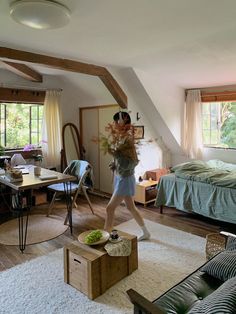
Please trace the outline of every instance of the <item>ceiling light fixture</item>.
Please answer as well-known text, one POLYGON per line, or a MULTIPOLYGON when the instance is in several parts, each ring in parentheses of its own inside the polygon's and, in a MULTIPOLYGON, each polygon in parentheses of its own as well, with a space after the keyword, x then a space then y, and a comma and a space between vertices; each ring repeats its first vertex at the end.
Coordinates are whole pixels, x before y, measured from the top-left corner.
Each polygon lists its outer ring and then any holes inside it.
POLYGON ((55 1, 49 0, 17 0, 10 4, 10 14, 13 19, 17 22, 32 28, 39 29, 50 29, 59 28, 64 26, 69 23, 71 11, 65 6, 55 1))

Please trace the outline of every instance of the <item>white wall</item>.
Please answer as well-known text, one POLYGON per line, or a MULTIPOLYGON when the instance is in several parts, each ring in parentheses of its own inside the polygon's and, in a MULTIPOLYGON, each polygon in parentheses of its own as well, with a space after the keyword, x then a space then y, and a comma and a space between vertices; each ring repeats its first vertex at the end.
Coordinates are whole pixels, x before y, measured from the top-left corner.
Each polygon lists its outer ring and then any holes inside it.
POLYGON ((74 123, 79 129, 79 107, 85 107, 96 106, 109 104, 116 103, 113 97, 102 82, 98 77, 85 75, 83 74, 71 73, 63 78, 62 108, 63 124, 70 122, 74 123))
POLYGON ((155 106, 159 113, 163 119, 176 140, 180 145, 181 141, 181 134, 182 132, 181 127, 183 123, 184 95, 184 89, 174 85, 170 81, 165 79, 165 77, 160 77, 152 75, 139 69, 135 69, 136 74, 155 106))
MULTIPOLYGON (((151 75, 143 71, 135 69, 135 71, 142 84, 146 90, 153 102, 156 108, 160 114, 178 143, 179 147, 181 144, 181 140, 183 131, 182 129, 183 123, 184 107, 185 97, 184 93, 184 89, 177 86, 171 81, 166 81, 165 78, 151 75)), ((227 162, 236 163, 236 151, 234 150, 221 149, 209 148, 203 148, 203 160, 215 159, 219 159, 227 162)), ((180 153, 175 150, 172 144, 170 144, 169 147, 172 152, 172 166, 177 164, 188 160, 188 159, 183 152, 180 153)), ((236 86, 225 86, 221 88, 217 88, 218 91, 230 89, 231 90, 236 90, 236 86)), ((204 91, 215 91, 215 88, 209 88, 204 91)))
POLYGON ((29 87, 41 89, 60 88, 62 88, 62 84, 61 77, 59 76, 44 75, 43 78, 43 82, 41 83, 32 82, 22 78, 19 76, 9 71, 0 68, 0 86, 2 87, 11 88, 23 88, 27 89, 29 87))
MULTIPOLYGON (((165 134, 168 139, 168 134, 164 132, 167 130, 166 129, 156 110, 153 112, 153 108, 149 98, 139 81, 134 71, 130 68, 124 69, 117 69, 111 68, 110 71, 122 87, 128 98, 128 110, 131 116, 132 123, 136 125, 144 125, 144 133, 145 137, 138 146, 139 158, 140 162, 136 168, 136 177, 144 175, 145 171, 155 169, 164 166, 169 166, 171 163, 170 156, 170 152, 161 135, 165 134), (141 119, 137 121, 136 116, 138 112, 141 119), (158 133, 157 126, 159 126, 161 133, 158 133), (150 120, 154 117, 154 121, 150 120)), ((170 142, 173 139, 169 138, 170 142)))

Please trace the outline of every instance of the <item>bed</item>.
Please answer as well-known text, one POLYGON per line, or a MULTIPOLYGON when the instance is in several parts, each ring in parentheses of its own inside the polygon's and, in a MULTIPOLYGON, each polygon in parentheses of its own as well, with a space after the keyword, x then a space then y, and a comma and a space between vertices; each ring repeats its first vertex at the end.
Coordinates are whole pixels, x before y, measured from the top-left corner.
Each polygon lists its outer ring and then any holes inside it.
POLYGON ((178 165, 172 168, 170 174, 161 177, 157 187, 158 188, 158 192, 155 204, 158 207, 162 210, 163 206, 173 207, 186 212, 195 213, 218 220, 231 223, 236 223, 236 165, 227 163, 217 160, 211 160, 207 162, 199 161, 194 161, 178 165))

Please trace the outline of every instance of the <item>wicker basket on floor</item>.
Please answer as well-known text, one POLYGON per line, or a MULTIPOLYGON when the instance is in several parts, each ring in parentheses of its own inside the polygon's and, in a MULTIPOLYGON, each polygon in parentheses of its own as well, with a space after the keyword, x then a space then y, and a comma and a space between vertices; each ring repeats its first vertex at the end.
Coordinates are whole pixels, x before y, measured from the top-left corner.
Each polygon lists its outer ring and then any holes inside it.
POLYGON ((219 233, 211 233, 206 235, 206 245, 205 249, 206 255, 206 259, 208 260, 217 254, 225 249, 226 241, 226 240, 225 236, 224 236, 219 233))

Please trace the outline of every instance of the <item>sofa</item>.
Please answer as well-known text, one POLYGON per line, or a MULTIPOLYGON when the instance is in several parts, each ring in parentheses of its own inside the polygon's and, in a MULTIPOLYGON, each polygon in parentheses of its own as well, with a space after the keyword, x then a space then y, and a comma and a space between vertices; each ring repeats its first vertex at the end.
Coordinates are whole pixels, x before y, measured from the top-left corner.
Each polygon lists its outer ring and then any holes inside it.
POLYGON ((224 250, 213 257, 200 267, 166 292, 153 301, 150 301, 133 289, 129 289, 127 292, 130 300, 134 306, 134 313, 137 314, 185 314, 183 313, 196 314, 207 313, 209 314, 236 313, 236 235, 235 235, 224 232, 222 236, 226 236, 226 246, 224 250))

